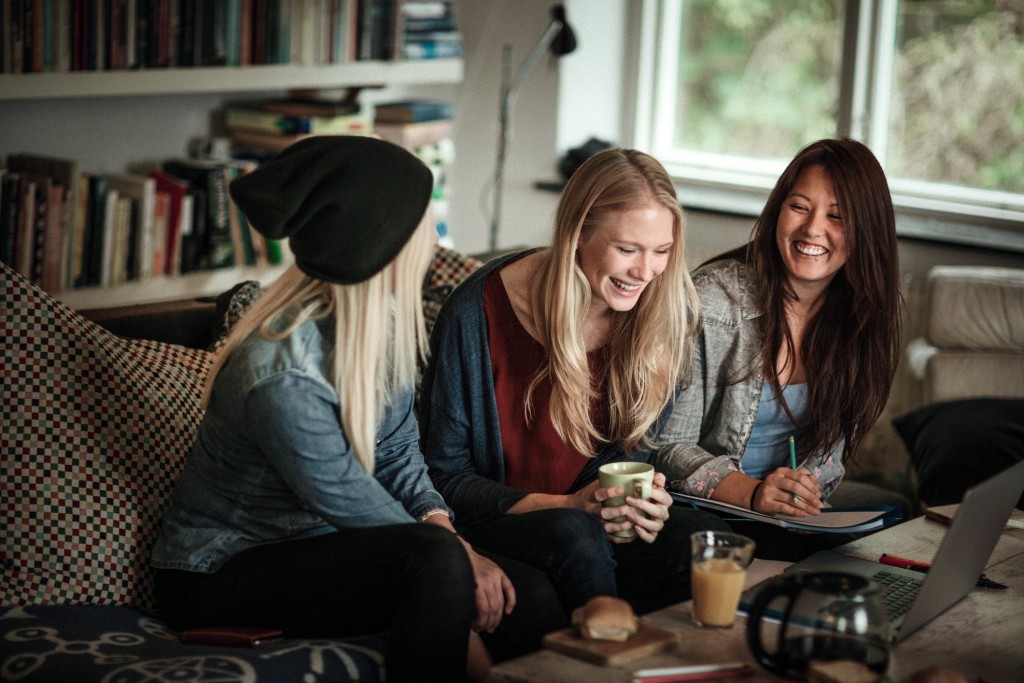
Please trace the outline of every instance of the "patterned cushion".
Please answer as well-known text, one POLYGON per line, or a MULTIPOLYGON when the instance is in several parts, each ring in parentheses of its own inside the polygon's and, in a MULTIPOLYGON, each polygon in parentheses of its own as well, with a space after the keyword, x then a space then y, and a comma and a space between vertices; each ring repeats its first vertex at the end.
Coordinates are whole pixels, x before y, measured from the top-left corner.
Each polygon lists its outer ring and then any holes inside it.
POLYGON ((480 260, 464 255, 458 252, 436 245, 434 257, 428 271, 424 288, 423 300, 425 320, 428 332, 431 330, 444 301, 453 289, 483 264, 480 260))
POLYGON ((4 416, 0 425, 0 605, 122 604, 155 609, 148 560, 160 518, 202 418, 198 398, 210 362, 207 352, 150 341, 128 341, 107 332, 67 308, 0 263, 0 399, 4 416))
POLYGON ((313 639, 288 639, 261 649, 181 644, 173 631, 157 617, 129 607, 83 605, 79 606, 37 606, 0 608, 0 680, 24 683, 57 683, 100 681, 111 683, 158 682, 278 683, 284 681, 351 681, 372 682, 382 680, 384 636, 339 640, 313 639))

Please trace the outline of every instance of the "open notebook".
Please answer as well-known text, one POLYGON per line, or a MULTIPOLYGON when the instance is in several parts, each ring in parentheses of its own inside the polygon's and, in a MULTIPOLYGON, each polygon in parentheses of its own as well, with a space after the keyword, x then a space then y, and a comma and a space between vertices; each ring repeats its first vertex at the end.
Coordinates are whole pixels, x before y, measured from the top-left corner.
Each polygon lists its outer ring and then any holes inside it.
POLYGON ((802 517, 781 514, 769 515, 756 512, 746 508, 722 502, 675 492, 670 492, 675 503, 708 509, 753 520, 788 528, 824 532, 851 533, 881 529, 884 525, 888 508, 867 510, 859 509, 824 508, 819 515, 809 515, 802 517))

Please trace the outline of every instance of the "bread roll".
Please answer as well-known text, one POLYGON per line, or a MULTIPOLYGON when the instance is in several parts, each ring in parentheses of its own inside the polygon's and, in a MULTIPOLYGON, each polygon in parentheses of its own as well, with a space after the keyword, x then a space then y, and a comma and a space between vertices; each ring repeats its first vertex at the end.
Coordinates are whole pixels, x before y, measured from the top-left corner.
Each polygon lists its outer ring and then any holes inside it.
POLYGON ((572 623, 584 639, 596 641, 624 641, 638 632, 638 620, 629 603, 619 598, 608 596, 598 596, 591 599, 584 605, 574 610, 572 616, 572 623))
POLYGON ((923 669, 914 673, 910 679, 911 683, 968 683, 968 680, 958 672, 946 667, 936 666, 923 669))
POLYGON ((833 660, 829 661, 817 660, 811 660, 804 671, 804 678, 807 683, 877 683, 881 680, 879 675, 862 663, 851 660, 833 660))

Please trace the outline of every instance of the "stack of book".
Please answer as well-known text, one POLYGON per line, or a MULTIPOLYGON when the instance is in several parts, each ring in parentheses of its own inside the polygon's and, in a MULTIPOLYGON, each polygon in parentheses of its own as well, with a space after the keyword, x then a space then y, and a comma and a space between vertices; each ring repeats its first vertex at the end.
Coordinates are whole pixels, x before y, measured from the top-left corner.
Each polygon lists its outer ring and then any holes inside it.
POLYGON ((383 139, 393 142, 414 151, 421 147, 439 144, 451 138, 454 107, 452 101, 415 99, 389 102, 376 105, 374 116, 374 133, 383 139))
POLYGON ((291 98, 228 107, 224 113, 224 124, 229 135, 235 155, 263 157, 274 154, 297 141, 313 135, 370 135, 373 131, 373 124, 369 117, 361 113, 360 105, 355 102, 320 99, 291 98))
POLYGON ((397 21, 398 38, 396 42, 399 49, 398 58, 415 60, 426 59, 460 58, 463 54, 462 39, 454 17, 451 0, 421 2, 413 1, 400 2, 399 14, 397 21))
POLYGON ((249 226, 226 192, 230 179, 253 168, 252 163, 175 160, 141 173, 97 173, 81 171, 78 160, 23 153, 8 155, 6 168, 0 169, 0 259, 51 293, 92 286, 112 285, 215 268, 240 265, 262 266, 280 263, 283 258, 281 244, 264 239, 249 226))
POLYGON ((452 16, 451 1, 365 0, 4 0, 0 14, 0 73, 23 73, 276 64, 333 64, 361 60, 456 58, 462 55, 461 39, 452 16))
POLYGON ((432 213, 441 245, 450 248, 454 246, 449 235, 449 208, 447 184, 447 169, 454 157, 454 146, 451 138, 454 107, 451 101, 417 99, 386 102, 375 106, 374 131, 378 137, 402 146, 416 154, 432 171, 435 180, 432 198, 432 213))

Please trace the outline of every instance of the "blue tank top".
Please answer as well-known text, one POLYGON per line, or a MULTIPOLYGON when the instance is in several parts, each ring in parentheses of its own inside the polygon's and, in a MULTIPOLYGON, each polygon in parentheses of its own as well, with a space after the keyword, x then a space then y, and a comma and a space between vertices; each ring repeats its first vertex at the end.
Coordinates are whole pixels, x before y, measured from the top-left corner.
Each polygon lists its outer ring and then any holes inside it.
POLYGON ((763 386, 758 410, 748 443, 741 459, 743 473, 755 478, 761 479, 769 472, 781 466, 789 465, 789 437, 796 434, 800 425, 804 423, 807 406, 807 384, 788 385, 783 387, 783 393, 790 410, 798 423, 794 425, 778 400, 770 383, 765 382, 763 386))

